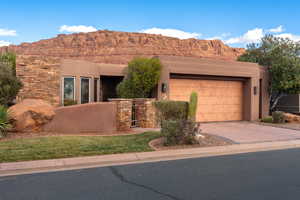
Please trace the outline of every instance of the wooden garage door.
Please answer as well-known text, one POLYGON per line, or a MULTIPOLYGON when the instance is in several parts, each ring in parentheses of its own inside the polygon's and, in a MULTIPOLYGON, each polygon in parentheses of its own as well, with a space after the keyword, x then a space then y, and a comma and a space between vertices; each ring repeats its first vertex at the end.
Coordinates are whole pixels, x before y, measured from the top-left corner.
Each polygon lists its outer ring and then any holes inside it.
POLYGON ((243 114, 243 83, 240 81, 233 81, 211 80, 203 80, 181 79, 170 79, 170 100, 179 100, 188 101, 190 96, 191 92, 194 91, 198 93, 198 100, 197 121, 207 122, 212 121, 223 121, 242 120, 243 114))

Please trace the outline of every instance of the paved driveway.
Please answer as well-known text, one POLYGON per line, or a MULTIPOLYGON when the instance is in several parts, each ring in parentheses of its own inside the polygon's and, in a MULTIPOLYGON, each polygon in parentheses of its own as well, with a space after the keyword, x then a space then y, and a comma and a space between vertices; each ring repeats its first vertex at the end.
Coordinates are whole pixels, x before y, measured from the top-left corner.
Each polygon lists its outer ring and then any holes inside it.
POLYGON ((268 126, 260 125, 255 123, 247 122, 219 122, 215 123, 203 123, 201 126, 203 132, 206 133, 215 135, 227 138, 237 143, 250 143, 259 142, 274 141, 287 140, 300 139, 300 130, 294 130, 282 128, 268 126))

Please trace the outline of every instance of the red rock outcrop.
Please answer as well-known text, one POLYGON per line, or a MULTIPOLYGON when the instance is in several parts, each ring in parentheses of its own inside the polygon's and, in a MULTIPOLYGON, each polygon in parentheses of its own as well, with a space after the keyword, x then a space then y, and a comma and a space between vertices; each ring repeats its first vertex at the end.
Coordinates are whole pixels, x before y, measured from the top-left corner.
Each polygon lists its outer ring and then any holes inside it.
POLYGON ((188 39, 182 40, 175 38, 159 35, 139 33, 118 32, 112 31, 101 30, 95 32, 87 33, 65 34, 61 34, 54 38, 42 40, 31 43, 23 43, 20 45, 12 45, 8 47, 4 47, 0 48, 0 51, 13 51, 20 55, 32 55, 51 56, 63 58, 73 58, 87 60, 102 63, 126 63, 134 57, 139 56, 171 55, 176 56, 206 57, 230 60, 235 60, 237 56, 243 53, 245 49, 239 48, 232 48, 226 45, 221 40, 208 40, 188 39))
POLYGON ((54 108, 55 107, 51 106, 48 102, 42 100, 36 99, 25 99, 25 100, 9 108, 8 112, 9 112, 13 123, 13 127, 15 131, 22 132, 26 132, 39 131, 43 125, 44 125, 51 121, 55 115, 54 108))

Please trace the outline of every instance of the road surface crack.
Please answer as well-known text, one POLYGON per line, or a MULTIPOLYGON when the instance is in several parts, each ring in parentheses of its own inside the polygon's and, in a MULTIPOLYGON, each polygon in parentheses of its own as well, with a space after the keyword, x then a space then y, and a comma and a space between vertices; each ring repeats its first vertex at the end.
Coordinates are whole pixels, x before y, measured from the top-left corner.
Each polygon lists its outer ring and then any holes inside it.
POLYGON ((122 182, 138 187, 148 190, 155 193, 169 198, 175 200, 184 200, 170 194, 165 193, 157 190, 155 188, 149 187, 149 186, 134 182, 127 179, 122 175, 116 167, 109 167, 109 168, 114 176, 116 177, 122 182))

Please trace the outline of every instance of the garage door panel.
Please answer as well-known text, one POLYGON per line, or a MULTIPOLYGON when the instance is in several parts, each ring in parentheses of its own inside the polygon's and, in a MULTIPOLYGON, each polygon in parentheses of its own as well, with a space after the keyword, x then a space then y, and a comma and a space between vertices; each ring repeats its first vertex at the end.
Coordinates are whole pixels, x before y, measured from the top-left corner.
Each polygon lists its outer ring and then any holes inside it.
POLYGON ((170 99, 173 100, 188 101, 191 93, 194 91, 198 93, 198 104, 197 117, 196 117, 198 121, 221 121, 242 120, 243 116, 243 83, 240 81, 199 80, 186 79, 170 79, 170 99))

